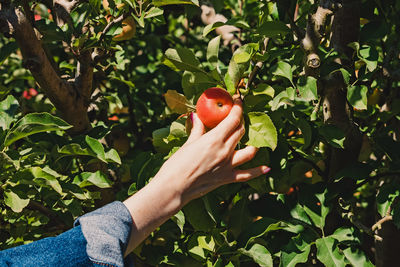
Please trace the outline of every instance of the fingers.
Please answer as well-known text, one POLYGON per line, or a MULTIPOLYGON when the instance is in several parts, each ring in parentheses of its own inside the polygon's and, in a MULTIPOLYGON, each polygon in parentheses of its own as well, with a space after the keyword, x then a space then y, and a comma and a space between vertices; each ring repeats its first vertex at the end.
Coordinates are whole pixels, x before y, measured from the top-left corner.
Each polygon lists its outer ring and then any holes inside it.
POLYGON ((245 133, 245 128, 243 124, 240 124, 236 129, 225 141, 225 146, 227 146, 230 150, 234 150, 237 144, 241 139, 245 133))
POLYGON ((261 166, 246 170, 236 170, 232 181, 230 182, 244 182, 250 180, 259 176, 267 174, 270 170, 270 168, 266 166, 261 166))
POLYGON ((186 144, 190 143, 202 136, 205 132, 205 128, 202 122, 198 117, 196 113, 191 113, 189 118, 193 121, 192 122, 193 126, 189 138, 188 136, 188 141, 187 139, 186 144))
POLYGON ((235 151, 232 158, 232 166, 235 167, 239 166, 253 159, 256 154, 258 150, 258 148, 252 146, 248 146, 240 150, 235 151))
POLYGON ((226 118, 213 129, 214 132, 224 137, 224 139, 228 136, 241 124, 242 112, 242 101, 239 99, 234 99, 234 104, 230 112, 226 118))

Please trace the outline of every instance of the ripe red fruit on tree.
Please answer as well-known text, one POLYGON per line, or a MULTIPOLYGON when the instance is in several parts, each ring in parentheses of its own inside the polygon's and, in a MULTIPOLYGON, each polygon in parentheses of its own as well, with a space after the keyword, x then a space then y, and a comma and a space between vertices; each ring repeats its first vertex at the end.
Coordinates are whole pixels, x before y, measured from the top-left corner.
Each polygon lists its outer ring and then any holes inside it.
POLYGON ((32 96, 33 97, 37 95, 38 93, 34 88, 30 88, 28 89, 30 96, 32 96))
POLYGON ((233 100, 230 94, 225 90, 221 88, 213 87, 204 91, 198 100, 196 106, 196 111, 199 118, 207 128, 211 129, 218 125, 230 112, 233 105, 233 100))
POLYGON ((30 88, 27 90, 23 91, 22 95, 23 97, 24 98, 28 100, 37 95, 38 93, 34 88, 30 88))

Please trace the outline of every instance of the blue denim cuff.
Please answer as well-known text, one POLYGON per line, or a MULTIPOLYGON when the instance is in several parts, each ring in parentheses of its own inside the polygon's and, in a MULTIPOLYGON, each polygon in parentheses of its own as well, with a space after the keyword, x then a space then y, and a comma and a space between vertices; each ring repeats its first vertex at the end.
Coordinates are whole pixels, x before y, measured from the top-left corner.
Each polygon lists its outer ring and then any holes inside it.
POLYGON ((81 225, 82 232, 87 242, 86 251, 90 259, 95 263, 106 264, 114 266, 124 266, 124 254, 128 244, 132 225, 132 218, 126 206, 122 202, 116 201, 107 205, 92 212, 86 214, 80 217, 75 221, 74 226, 81 225))

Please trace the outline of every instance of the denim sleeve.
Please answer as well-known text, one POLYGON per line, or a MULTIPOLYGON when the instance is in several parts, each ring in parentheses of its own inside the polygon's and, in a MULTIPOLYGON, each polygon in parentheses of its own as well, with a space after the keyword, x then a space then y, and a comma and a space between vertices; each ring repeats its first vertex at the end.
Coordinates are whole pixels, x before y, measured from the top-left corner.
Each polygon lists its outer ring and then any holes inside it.
POLYGON ((83 216, 77 219, 74 224, 75 227, 56 237, 50 237, 28 244, 5 250, 0 252, 0 266, 21 267, 19 266, 29 267, 54 266, 61 267, 102 266, 113 267, 132 266, 132 260, 129 258, 124 260, 124 255, 130 236, 132 221, 130 213, 122 202, 116 201, 83 216))
POLYGON ((130 236, 132 221, 131 215, 125 205, 121 202, 115 201, 101 208, 82 216, 75 221, 75 226, 80 225, 84 236, 87 242, 86 251, 88 256, 93 263, 101 265, 112 266, 124 266, 124 254, 127 247, 130 236))
POLYGON ((88 257, 86 251, 86 247, 87 243, 82 233, 80 225, 55 237, 46 238, 24 245, 8 249, 0 252, 0 266, 21 267, 19 266, 29 267, 56 266, 60 267, 69 266, 75 266, 79 267, 88 266, 95 266, 88 257))

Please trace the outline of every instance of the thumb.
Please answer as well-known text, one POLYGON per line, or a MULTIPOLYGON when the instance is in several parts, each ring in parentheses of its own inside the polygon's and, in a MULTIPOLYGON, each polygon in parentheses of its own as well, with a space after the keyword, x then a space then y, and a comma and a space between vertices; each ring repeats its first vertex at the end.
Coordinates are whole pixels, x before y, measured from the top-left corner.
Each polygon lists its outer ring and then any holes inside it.
POLYGON ((198 117, 196 113, 191 113, 188 119, 192 121, 193 126, 189 137, 185 144, 191 143, 192 142, 196 140, 200 137, 205 133, 205 127, 202 122, 198 117))

